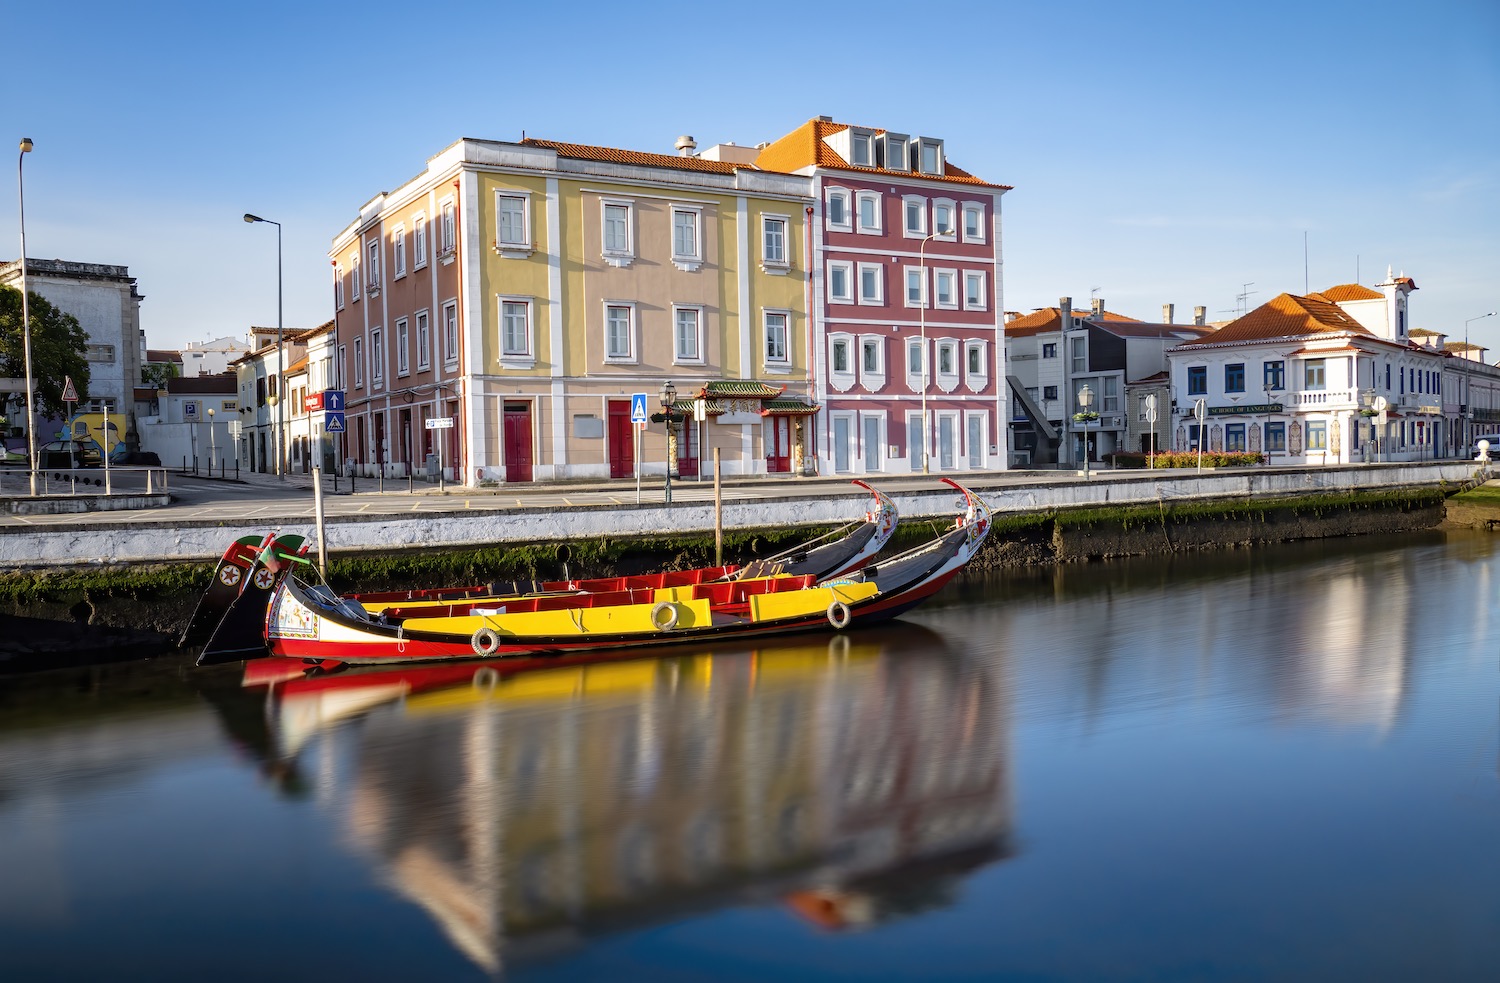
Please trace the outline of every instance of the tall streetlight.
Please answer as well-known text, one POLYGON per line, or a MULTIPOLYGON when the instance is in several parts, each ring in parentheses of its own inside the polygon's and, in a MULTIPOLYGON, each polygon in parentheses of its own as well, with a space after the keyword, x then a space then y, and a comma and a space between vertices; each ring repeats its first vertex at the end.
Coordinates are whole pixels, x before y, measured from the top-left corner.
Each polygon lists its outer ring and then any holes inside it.
POLYGON ((1086 480, 1090 479, 1089 438, 1089 423, 1093 421, 1087 418, 1091 411, 1090 407, 1094 401, 1094 393, 1090 386, 1086 384, 1080 388, 1077 397, 1078 403, 1081 408, 1081 414, 1086 418, 1082 421, 1083 433, 1083 454, 1086 480))
POLYGON ((281 397, 283 366, 282 245, 282 228, 280 223, 247 213, 242 218, 247 223, 265 223, 277 226, 278 271, 277 365, 275 393, 276 430, 273 439, 276 472, 279 478, 285 479, 284 456, 284 434, 283 427, 284 401, 281 397))
POLYGON ((210 430, 210 450, 208 472, 209 477, 212 477, 213 463, 215 455, 215 442, 214 423, 215 409, 209 406, 207 413, 210 430))
POLYGON ((22 317, 24 361, 26 389, 26 407, 30 493, 33 498, 37 495, 38 463, 35 435, 34 398, 34 380, 31 349, 31 326, 29 316, 29 293, 27 281, 26 248, 24 217, 24 185, 23 166, 25 155, 33 150, 33 140, 24 137, 19 143, 18 170, 18 183, 21 257, 20 262, 20 279, 22 299, 22 317))
POLYGON ((929 429, 927 415, 927 397, 929 374, 929 355, 925 325, 925 313, 928 303, 928 286, 925 271, 925 245, 935 238, 956 237, 956 228, 935 231, 924 238, 919 247, 919 275, 920 279, 919 300, 919 326, 921 341, 921 422, 923 475, 929 474, 929 429))
POLYGON ((1469 367, 1467 363, 1470 358, 1469 337, 1469 323, 1497 315, 1496 310, 1465 320, 1465 350, 1464 354, 1465 362, 1463 405, 1463 438, 1464 444, 1463 455, 1467 457, 1469 450, 1469 444, 1472 438, 1472 422, 1473 412, 1470 390, 1471 379, 1469 367))

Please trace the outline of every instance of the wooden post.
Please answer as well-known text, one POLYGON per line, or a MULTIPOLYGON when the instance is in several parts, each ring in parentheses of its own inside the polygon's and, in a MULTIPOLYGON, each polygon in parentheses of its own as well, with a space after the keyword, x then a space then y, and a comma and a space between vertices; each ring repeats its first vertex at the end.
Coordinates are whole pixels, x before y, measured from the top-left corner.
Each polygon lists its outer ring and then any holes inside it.
POLYGON ((314 466, 312 471, 315 505, 315 517, 318 541, 318 558, 319 572, 326 580, 326 546, 324 526, 324 509, 320 467, 314 466))
POLYGON ((716 566, 723 566, 723 528, 720 448, 716 447, 713 450, 714 478, 715 530, 716 566))

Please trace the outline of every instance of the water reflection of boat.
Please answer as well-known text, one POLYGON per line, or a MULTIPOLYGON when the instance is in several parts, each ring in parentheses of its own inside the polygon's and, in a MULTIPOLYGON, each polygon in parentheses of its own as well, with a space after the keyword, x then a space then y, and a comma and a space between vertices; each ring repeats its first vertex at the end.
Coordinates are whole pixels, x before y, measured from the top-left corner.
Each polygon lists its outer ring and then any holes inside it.
POLYGON ((860 899, 873 919, 944 903, 963 874, 1007 853, 1010 818, 1007 703, 996 672, 944 651, 940 635, 905 624, 808 640, 508 674, 482 663, 377 669, 266 682, 271 723, 284 761, 313 756, 324 801, 397 891, 426 909, 457 947, 487 971, 604 932, 651 924, 670 916, 778 897, 805 915, 812 897, 844 899, 844 925, 859 921, 848 898, 860 899), (468 672, 465 679, 439 681, 442 670, 468 672))

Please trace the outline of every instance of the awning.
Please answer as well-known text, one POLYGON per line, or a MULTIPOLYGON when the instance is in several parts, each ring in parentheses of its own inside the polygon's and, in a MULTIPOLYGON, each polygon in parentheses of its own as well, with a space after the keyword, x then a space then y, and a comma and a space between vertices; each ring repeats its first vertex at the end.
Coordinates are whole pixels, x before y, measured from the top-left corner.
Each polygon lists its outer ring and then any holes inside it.
POLYGON ((811 405, 795 400, 788 400, 768 399, 763 402, 759 412, 761 416, 809 416, 817 414, 822 408, 816 405, 811 405))

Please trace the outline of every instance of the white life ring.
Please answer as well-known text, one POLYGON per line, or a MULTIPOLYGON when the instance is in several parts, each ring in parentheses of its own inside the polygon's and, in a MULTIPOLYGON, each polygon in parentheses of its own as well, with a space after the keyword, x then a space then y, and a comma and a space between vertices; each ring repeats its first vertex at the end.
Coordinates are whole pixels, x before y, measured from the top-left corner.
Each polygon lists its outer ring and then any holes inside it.
POLYGON ((659 602, 652 609, 650 615, 652 623, 658 630, 665 631, 672 630, 678 623, 678 611, 676 605, 668 602, 659 602))
POLYGON ((827 617, 829 622, 834 628, 842 630, 848 626, 852 619, 852 614, 848 605, 840 600, 833 600, 827 608, 827 617))
POLYGON ((500 642, 499 634, 491 628, 485 627, 477 630, 472 637, 471 642, 473 649, 476 654, 488 656, 492 654, 498 649, 500 642))

